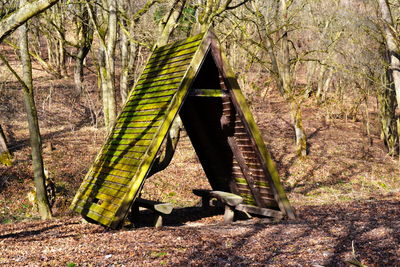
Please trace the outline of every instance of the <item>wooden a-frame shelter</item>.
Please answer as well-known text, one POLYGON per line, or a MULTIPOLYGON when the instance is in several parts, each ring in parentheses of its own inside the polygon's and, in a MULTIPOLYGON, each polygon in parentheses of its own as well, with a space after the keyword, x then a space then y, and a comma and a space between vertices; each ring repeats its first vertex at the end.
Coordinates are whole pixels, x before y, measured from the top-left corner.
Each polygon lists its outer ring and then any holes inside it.
POLYGON ((244 204, 257 208, 279 211, 291 218, 295 215, 281 184, 275 164, 266 148, 261 135, 234 75, 221 51, 218 41, 212 30, 172 44, 156 48, 150 57, 144 70, 129 97, 113 128, 81 185, 70 207, 85 217, 112 228, 120 227, 130 208, 139 194, 159 150, 175 118, 179 114, 190 139, 213 190, 235 193, 244 199, 244 204))

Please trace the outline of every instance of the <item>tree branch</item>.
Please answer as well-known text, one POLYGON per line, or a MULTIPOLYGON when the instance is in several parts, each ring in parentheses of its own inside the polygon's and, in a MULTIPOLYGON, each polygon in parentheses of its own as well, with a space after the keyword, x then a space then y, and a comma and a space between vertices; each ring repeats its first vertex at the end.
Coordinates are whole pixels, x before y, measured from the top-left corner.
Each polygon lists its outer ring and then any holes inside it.
POLYGON ((31 3, 29 3, 23 6, 6 18, 0 21, 0 43, 9 35, 28 20, 34 16, 44 11, 58 2, 60 0, 38 0, 31 3))

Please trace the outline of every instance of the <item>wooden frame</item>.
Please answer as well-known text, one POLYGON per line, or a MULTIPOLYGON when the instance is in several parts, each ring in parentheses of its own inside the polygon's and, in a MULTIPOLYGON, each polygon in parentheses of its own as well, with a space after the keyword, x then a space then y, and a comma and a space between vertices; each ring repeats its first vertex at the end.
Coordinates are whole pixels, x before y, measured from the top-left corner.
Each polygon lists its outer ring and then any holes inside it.
POLYGON ((294 213, 279 179, 278 173, 250 111, 233 73, 229 67, 215 35, 212 30, 172 44, 157 48, 149 58, 147 65, 118 118, 117 122, 100 151, 77 193, 72 203, 71 208, 86 217, 108 227, 119 228, 141 190, 159 149, 175 118, 179 113, 213 190, 225 191, 240 195, 243 199, 244 205, 274 210, 294 219, 294 213), (211 125, 212 129, 205 129, 211 125))

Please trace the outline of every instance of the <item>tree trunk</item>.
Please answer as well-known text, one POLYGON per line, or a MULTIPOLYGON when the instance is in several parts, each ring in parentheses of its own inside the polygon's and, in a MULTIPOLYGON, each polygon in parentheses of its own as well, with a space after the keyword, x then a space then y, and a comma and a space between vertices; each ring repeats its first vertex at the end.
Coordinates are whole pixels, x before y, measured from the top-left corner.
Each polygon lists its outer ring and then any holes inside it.
POLYGON ((75 87, 78 94, 81 94, 83 90, 84 65, 84 61, 91 48, 92 43, 93 39, 93 31, 89 25, 89 17, 87 9, 82 6, 83 5, 78 5, 77 9, 78 16, 80 16, 76 18, 76 24, 78 40, 78 45, 77 49, 75 66, 74 71, 74 77, 75 87))
MULTIPOLYGON (((37 113, 34 98, 32 79, 32 69, 28 46, 28 38, 27 25, 25 24, 20 27, 20 53, 23 72, 22 80, 25 84, 24 91, 23 89, 25 107, 27 114, 29 128, 33 168, 34 174, 34 182, 36 190, 36 196, 39 213, 42 219, 50 219, 52 216, 47 197, 45 183, 45 178, 42 154, 42 146, 40 133, 37 113)), ((20 0, 21 7, 25 2, 26 0, 20 0)))
POLYGON ((291 105, 291 113, 293 121, 294 129, 295 129, 296 145, 296 152, 299 157, 303 157, 307 156, 307 140, 302 123, 302 120, 301 105, 294 100, 291 100, 290 107, 291 105))
POLYGON ((32 17, 42 12, 57 3, 60 0, 38 0, 31 3, 27 3, 22 6, 21 4, 19 9, 11 15, 4 19, 0 21, 0 43, 10 34, 32 17))
MULTIPOLYGON (((120 92, 122 103, 126 103, 125 102, 130 91, 130 87, 131 87, 133 83, 132 72, 133 67, 138 55, 138 45, 131 43, 126 33, 121 30, 120 52, 121 50, 121 62, 120 85, 120 92)), ((130 26, 130 32, 133 33, 133 22, 130 26)))
POLYGON ((110 129, 114 126, 116 118, 116 112, 115 89, 115 65, 114 60, 115 54, 115 50, 117 38, 117 0, 109 0, 108 31, 106 42, 106 47, 103 47, 104 55, 104 64, 101 70, 102 74, 102 86, 103 98, 103 102, 104 106, 103 107, 105 118, 106 127, 110 129))
MULTIPOLYGON (((281 16, 283 25, 282 30, 283 31, 282 38, 282 57, 280 69, 280 74, 282 82, 283 88, 284 93, 285 91, 285 97, 288 101, 290 105, 292 117, 296 140, 296 151, 299 157, 304 157, 307 155, 307 140, 305 132, 302 123, 301 100, 296 100, 296 96, 294 92, 291 70, 290 55, 289 47, 290 45, 288 38, 287 23, 288 23, 287 12, 287 5, 286 0, 281 0, 281 16)), ((305 96, 303 94, 297 97, 300 98, 305 96)))
POLYGON ((12 164, 12 156, 8 149, 5 135, 1 126, 0 124, 0 164, 6 165, 7 166, 11 166, 12 164))
POLYGON ((380 105, 380 109, 382 129, 382 137, 388 149, 388 154, 393 156, 400 154, 400 139, 399 141, 400 133, 400 120, 395 111, 399 108, 400 102, 400 61, 398 52, 399 50, 396 44, 396 38, 389 27, 394 27, 394 24, 390 9, 389 2, 386 0, 378 0, 379 6, 380 6, 382 19, 384 23, 383 27, 385 39, 386 47, 385 59, 387 63, 386 70, 386 77, 383 88, 383 92, 378 97, 380 105))
POLYGON ((378 0, 381 11, 382 20, 384 21, 384 30, 386 45, 387 53, 388 55, 387 59, 389 67, 387 70, 391 77, 390 82, 396 93, 396 97, 397 105, 400 106, 400 57, 399 52, 398 54, 399 49, 396 44, 396 37, 392 31, 391 31, 390 27, 395 27, 391 13, 389 4, 387 0, 378 0))
POLYGON ((164 17, 160 25, 161 30, 161 34, 157 41, 156 45, 159 47, 164 45, 167 44, 170 37, 173 31, 176 27, 178 25, 178 21, 182 13, 182 12, 187 0, 175 0, 175 1, 170 12, 164 17))

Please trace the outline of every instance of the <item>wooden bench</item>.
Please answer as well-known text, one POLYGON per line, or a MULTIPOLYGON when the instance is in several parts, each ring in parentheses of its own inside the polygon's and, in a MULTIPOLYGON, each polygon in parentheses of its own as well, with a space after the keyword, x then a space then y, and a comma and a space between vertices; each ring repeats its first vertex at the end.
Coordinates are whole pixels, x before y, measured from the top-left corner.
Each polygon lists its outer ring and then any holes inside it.
POLYGON ((224 217, 224 221, 225 223, 229 223, 233 222, 235 211, 236 206, 237 206, 243 202, 243 198, 235 194, 221 191, 216 191, 200 189, 194 189, 193 192, 196 195, 201 197, 202 199, 202 207, 207 209, 210 205, 210 201, 213 197, 219 201, 224 204, 225 208, 224 217))
POLYGON ((130 221, 134 222, 134 221, 136 217, 139 213, 139 207, 142 207, 151 210, 156 214, 156 218, 154 224, 154 228, 158 228, 162 227, 163 223, 163 216, 171 213, 173 209, 173 204, 169 203, 165 203, 156 201, 143 199, 141 198, 137 198, 133 204, 131 214, 130 212, 129 219, 130 221))

